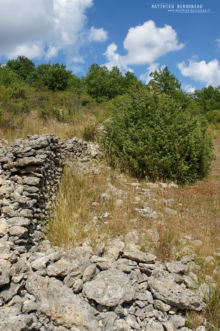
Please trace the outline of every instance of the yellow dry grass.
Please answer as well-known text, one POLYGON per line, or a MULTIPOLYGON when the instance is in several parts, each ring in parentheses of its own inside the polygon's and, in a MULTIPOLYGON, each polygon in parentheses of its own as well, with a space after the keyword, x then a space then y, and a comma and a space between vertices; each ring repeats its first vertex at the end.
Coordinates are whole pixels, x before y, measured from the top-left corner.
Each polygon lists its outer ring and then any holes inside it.
POLYGON ((61 183, 53 219, 50 223, 49 239, 56 245, 73 246, 81 245, 86 242, 94 247, 109 238, 120 236, 125 237, 128 232, 135 230, 139 233, 139 244, 143 250, 154 252, 162 260, 170 260, 180 258, 184 255, 193 252, 197 253, 201 268, 198 275, 201 282, 205 279, 205 275, 212 275, 218 285, 216 290, 211 292, 210 299, 207 303, 207 308, 203 315, 191 314, 189 319, 192 326, 201 325, 201 319, 206 318, 210 324, 207 329, 212 331, 212 325, 220 328, 219 312, 220 308, 219 285, 219 274, 213 275, 213 270, 220 265, 214 254, 219 250, 220 238, 220 139, 215 140, 217 158, 212 167, 212 172, 208 178, 191 186, 172 188, 150 188, 156 198, 150 198, 141 194, 143 190, 149 188, 145 181, 140 181, 111 169, 103 161, 85 166, 87 173, 81 172, 82 164, 71 162, 69 167, 66 167, 61 183), (152 219, 148 219, 139 215, 136 210, 144 205, 164 215, 159 217, 159 222, 152 219), (164 212, 166 206, 165 202, 173 202, 169 208, 176 210, 177 214, 171 215, 164 212), (148 231, 158 232, 158 241, 153 240, 148 231), (212 256, 211 260, 205 257, 212 256))
POLYGON ((32 111, 28 116, 24 116, 21 123, 14 127, 8 126, 4 126, 0 127, 0 137, 1 137, 7 140, 11 143, 18 138, 24 138, 29 135, 42 134, 54 134, 62 139, 71 138, 75 136, 82 138, 85 129, 90 123, 95 121, 94 115, 82 114, 69 123, 57 121, 55 118, 50 118, 46 119, 39 117, 38 112, 32 111))

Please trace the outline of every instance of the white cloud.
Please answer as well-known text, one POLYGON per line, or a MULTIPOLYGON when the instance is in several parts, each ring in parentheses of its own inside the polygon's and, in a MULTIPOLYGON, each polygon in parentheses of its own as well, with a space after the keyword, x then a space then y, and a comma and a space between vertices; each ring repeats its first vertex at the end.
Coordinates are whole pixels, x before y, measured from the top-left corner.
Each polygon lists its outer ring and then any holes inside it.
POLYGON ((107 50, 104 54, 106 57, 108 62, 106 64, 109 68, 115 65, 119 66, 123 69, 127 69, 129 65, 139 65, 150 64, 154 63, 157 59, 166 54, 170 52, 179 50, 183 48, 184 44, 178 42, 177 35, 176 31, 170 26, 166 25, 161 28, 155 25, 154 21, 151 20, 146 22, 142 25, 130 28, 126 37, 123 43, 124 48, 128 54, 123 56, 117 53, 117 47, 114 43, 108 46, 107 50))
POLYGON ((219 49, 220 47, 220 38, 218 39, 216 39, 217 45, 219 49))
POLYGON ((115 43, 111 43, 107 48, 106 52, 102 55, 105 55, 108 61, 106 64, 105 64, 108 69, 110 69, 115 66, 116 66, 121 69, 128 70, 127 65, 123 60, 123 57, 118 54, 117 51, 118 48, 116 44, 115 43))
POLYGON ((8 57, 10 58, 14 58, 18 56, 19 55, 24 55, 30 58, 40 57, 42 54, 43 45, 41 42, 37 41, 36 42, 32 42, 21 44, 16 46, 10 50, 8 50, 8 57))
MULTIPOLYGON (((50 58, 58 55, 61 50, 66 57, 68 62, 73 63, 73 56, 81 62, 83 62, 79 52, 81 46, 88 42, 89 27, 87 29, 87 23, 86 10, 93 5, 93 0, 4 0, 0 2, 0 55, 9 58, 13 58, 19 55, 24 55, 30 58, 36 58, 45 57, 50 58)), ((93 28, 90 32, 90 35, 93 31, 93 40, 100 41, 107 37, 107 33, 102 28, 98 29, 93 28)))
POLYGON ((103 42, 107 40, 108 39, 108 35, 106 31, 102 28, 97 28, 97 29, 93 27, 91 27, 88 39, 89 39, 89 41, 103 42))
POLYGON ((154 63, 150 64, 145 73, 140 75, 140 79, 146 83, 147 85, 152 78, 151 76, 150 78, 150 73, 151 73, 157 70, 157 72, 159 68, 159 64, 157 63, 154 63))
POLYGON ((196 88, 189 84, 183 84, 182 87, 185 92, 190 93, 194 93, 196 89, 196 88))
POLYGON ((178 63, 178 67, 181 72, 182 76, 190 77, 196 81, 206 83, 206 86, 211 85, 216 86, 220 85, 220 65, 217 59, 215 59, 207 63, 204 60, 199 62, 192 60, 189 61, 188 65, 184 62, 178 63))

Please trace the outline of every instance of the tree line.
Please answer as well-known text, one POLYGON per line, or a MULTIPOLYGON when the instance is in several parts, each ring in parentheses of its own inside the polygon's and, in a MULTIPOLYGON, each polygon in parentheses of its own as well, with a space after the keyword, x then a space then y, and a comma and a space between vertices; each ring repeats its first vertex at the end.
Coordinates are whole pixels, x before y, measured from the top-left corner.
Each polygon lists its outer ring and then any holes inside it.
POLYGON ((98 103, 106 102, 118 96, 129 94, 131 91, 141 87, 148 88, 159 93, 164 93, 181 102, 183 108, 191 107, 191 111, 205 114, 208 120, 215 123, 220 123, 220 86, 216 87, 210 86, 204 88, 193 93, 187 93, 183 92, 181 85, 177 78, 171 74, 167 67, 151 73, 151 80, 147 85, 143 84, 131 71, 124 74, 116 66, 108 71, 107 67, 96 64, 91 65, 86 76, 82 77, 78 77, 69 70, 67 70, 64 64, 41 64, 37 66, 29 59, 24 56, 18 56, 17 59, 8 60, 7 64, 0 67, 0 84, 6 87, 10 87, 14 85, 24 84, 30 86, 40 89, 45 88, 52 91, 71 91, 75 94, 80 95, 85 93, 92 97, 98 103))

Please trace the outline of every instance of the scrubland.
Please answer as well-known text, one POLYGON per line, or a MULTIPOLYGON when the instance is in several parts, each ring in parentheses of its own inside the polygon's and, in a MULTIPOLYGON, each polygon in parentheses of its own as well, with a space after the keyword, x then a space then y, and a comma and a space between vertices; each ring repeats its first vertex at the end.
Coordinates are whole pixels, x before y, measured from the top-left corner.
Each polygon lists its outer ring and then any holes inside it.
MULTIPOLYGON (((197 94, 197 100, 191 96, 184 95, 175 79, 166 72, 166 79, 176 86, 168 91, 155 80, 151 86, 151 93, 158 89, 162 93, 166 95, 171 94, 174 99, 181 103, 181 111, 188 111, 192 109, 192 115, 200 118, 207 117, 209 127, 208 132, 213 137, 216 159, 212 161, 211 170, 207 176, 190 184, 174 183, 169 179, 157 179, 152 180, 146 176, 139 178, 135 177, 128 167, 119 165, 114 161, 114 168, 110 166, 109 157, 105 159, 105 153, 98 159, 83 163, 78 160, 67 160, 61 181, 56 203, 52 212, 49 225, 45 229, 46 235, 54 245, 77 246, 87 243, 95 249, 100 244, 108 239, 121 236, 129 245, 131 241, 140 246, 141 250, 153 252, 163 261, 177 260, 186 255, 197 254, 196 260, 199 267, 196 271, 199 283, 212 279, 216 286, 211 286, 206 310, 201 314, 188 314, 189 327, 195 327, 207 319, 207 330, 220 330, 220 126, 220 110, 213 109, 217 104, 209 109, 210 94, 207 101, 200 90, 197 94)), ((16 139, 30 135, 47 133, 57 135, 62 139, 76 137, 95 142, 99 142, 103 131, 102 127, 103 123, 114 115, 116 104, 125 104, 127 99, 126 94, 122 92, 110 95, 100 95, 100 82, 93 80, 99 68, 95 67, 91 69, 92 80, 87 79, 87 84, 81 89, 51 89, 47 86, 35 86, 22 83, 11 87, 3 82, 4 78, 0 77, 0 136, 2 144, 11 143, 16 139)), ((213 96, 213 100, 217 100, 220 94, 219 90, 206 88, 211 92, 217 93, 217 97, 213 96)), ((113 74, 121 79, 119 72, 108 73, 111 79, 113 74)), ((110 91, 110 85, 106 84, 106 91, 110 91)), ((135 78, 127 75, 128 81, 135 78)))

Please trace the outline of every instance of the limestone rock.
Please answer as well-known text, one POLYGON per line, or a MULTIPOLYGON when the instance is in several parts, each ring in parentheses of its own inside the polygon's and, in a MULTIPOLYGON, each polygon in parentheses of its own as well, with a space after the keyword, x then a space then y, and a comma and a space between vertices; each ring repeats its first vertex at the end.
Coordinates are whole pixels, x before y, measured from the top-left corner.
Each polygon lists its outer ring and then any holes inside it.
POLYGON ((205 306, 205 305, 202 301, 199 296, 197 296, 191 291, 182 287, 174 282, 170 279, 163 278, 159 279, 151 278, 148 283, 151 291, 152 292, 154 297, 170 305, 178 308, 183 310, 186 309, 190 309, 198 311, 201 311, 205 306))
POLYGON ((0 218, 0 237, 5 235, 8 231, 8 226, 7 222, 4 218, 0 218))
POLYGON ((154 263, 156 259, 156 256, 153 255, 148 253, 149 254, 139 251, 129 251, 127 250, 123 252, 123 257, 124 257, 137 262, 148 263, 154 263))
POLYGON ((21 237, 27 234, 28 232, 29 231, 25 228, 21 226, 14 226, 10 228, 9 231, 10 235, 15 236, 21 237))
POLYGON ((47 272, 48 276, 60 277, 64 277, 69 273, 74 270, 76 270, 78 269, 78 265, 76 265, 73 261, 72 263, 67 260, 64 257, 53 264, 49 265, 47 268, 47 272))
POLYGON ((72 328, 81 331, 90 331, 99 330, 97 322, 95 318, 93 310, 88 303, 84 301, 79 297, 74 294, 71 289, 70 289, 64 285, 58 280, 51 278, 46 278, 33 274, 28 277, 26 284, 26 287, 29 293, 33 294, 35 296, 38 307, 38 311, 44 314, 48 317, 58 325, 64 326, 68 328, 72 328))
POLYGON ((95 279, 90 282, 85 283, 83 289, 83 293, 87 298, 91 299, 104 306, 112 307, 122 303, 131 301, 134 297, 134 290, 130 282, 128 277, 124 273, 119 270, 115 269, 108 269, 110 270, 100 272, 95 278, 95 279))
POLYGON ((109 259, 112 260, 117 260, 120 254, 121 253, 122 253, 124 248, 124 244, 121 240, 117 239, 113 240, 112 240, 106 245, 105 250, 104 256, 109 259))
POLYGON ((166 263, 167 270, 172 273, 181 273, 181 274, 185 273, 187 269, 186 265, 181 263, 182 262, 176 261, 172 262, 170 262, 166 263))
POLYGON ((49 257, 47 256, 43 256, 45 257, 41 257, 37 259, 33 262, 32 261, 31 267, 34 269, 32 270, 37 270, 41 269, 46 268, 46 266, 49 260, 49 257))
POLYGON ((15 308, 4 307, 0 307, 0 330, 9 331, 25 331, 23 330, 30 331, 34 329, 32 327, 33 323, 33 316, 24 314, 20 314, 18 310, 15 308))
POLYGON ((85 282, 89 281, 93 278, 96 273, 96 266, 95 264, 91 264, 84 270, 83 275, 83 282, 85 282))

